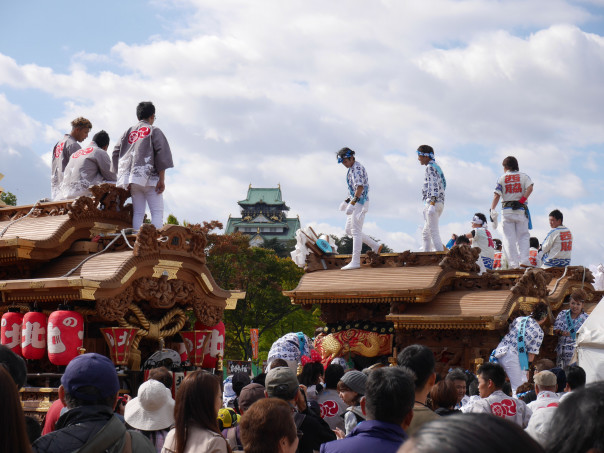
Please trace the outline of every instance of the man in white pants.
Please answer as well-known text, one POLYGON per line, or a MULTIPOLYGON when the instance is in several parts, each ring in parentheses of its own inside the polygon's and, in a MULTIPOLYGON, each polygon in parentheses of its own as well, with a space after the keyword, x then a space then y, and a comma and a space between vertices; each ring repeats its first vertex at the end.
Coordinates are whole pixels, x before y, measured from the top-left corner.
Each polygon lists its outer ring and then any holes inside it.
POLYGON ((346 212, 347 217, 345 229, 345 233, 352 236, 353 242, 352 258, 349 264, 341 268, 341 270, 348 270, 360 268, 360 259, 362 244, 366 243, 375 253, 379 253, 381 249, 380 245, 370 237, 362 232, 365 214, 368 210, 369 204, 369 200, 368 196, 369 188, 368 177, 364 167, 354 159, 355 151, 348 148, 344 148, 337 152, 338 163, 342 163, 348 169, 347 176, 347 184, 349 193, 349 197, 340 206, 340 210, 346 212))
POLYGON ((435 161, 433 148, 428 145, 422 145, 417 149, 419 163, 426 166, 425 176, 422 191, 424 226, 422 233, 424 251, 443 251, 444 247, 439 232, 439 219, 444 209, 446 180, 441 168, 435 161))
POLYGON ((165 170, 173 167, 172 157, 170 147, 162 131, 158 128, 153 126, 155 119, 155 106, 150 102, 141 102, 137 107, 137 117, 139 122, 125 132, 113 150, 112 161, 112 170, 117 173, 117 187, 130 188, 133 205, 133 229, 138 230, 142 224, 147 203, 151 212, 151 220, 155 227, 159 229, 163 226, 163 193, 165 189, 165 170))
POLYGON ((533 183, 529 176, 524 173, 519 172, 518 160, 512 156, 508 156, 503 161, 504 174, 498 179, 490 211, 491 219, 495 222, 497 215, 496 208, 501 198, 502 205, 503 246, 507 253, 510 270, 520 266, 531 267, 529 251, 530 247, 529 220, 527 201, 533 190, 533 183))

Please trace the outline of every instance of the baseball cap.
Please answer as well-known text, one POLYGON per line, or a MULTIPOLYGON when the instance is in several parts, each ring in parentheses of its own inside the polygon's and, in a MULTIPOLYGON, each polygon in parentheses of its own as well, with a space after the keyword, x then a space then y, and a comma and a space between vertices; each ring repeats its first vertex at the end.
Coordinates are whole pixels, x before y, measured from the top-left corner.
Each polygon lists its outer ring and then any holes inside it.
POLYGON ((294 398, 299 388, 299 384, 295 374, 289 367, 278 367, 270 370, 267 375, 265 383, 266 387, 266 391, 269 397, 274 397, 289 400, 294 398))
POLYGON ((557 386, 557 379, 555 374, 550 371, 546 371, 542 371, 534 376, 534 381, 537 385, 544 386, 557 386))
POLYGON ((265 387, 257 383, 251 383, 244 387, 241 391, 239 398, 239 408, 244 411, 248 410, 249 407, 255 402, 260 399, 265 398, 265 393, 264 395, 265 387))
POLYGON ((61 382, 66 392, 76 398, 86 401, 94 401, 100 398, 106 398, 116 395, 120 388, 119 382, 114 364, 106 357, 96 353, 87 353, 82 355, 77 356, 68 364, 62 377, 61 382), (98 390, 98 394, 91 394, 78 391, 81 387, 91 386, 98 390))

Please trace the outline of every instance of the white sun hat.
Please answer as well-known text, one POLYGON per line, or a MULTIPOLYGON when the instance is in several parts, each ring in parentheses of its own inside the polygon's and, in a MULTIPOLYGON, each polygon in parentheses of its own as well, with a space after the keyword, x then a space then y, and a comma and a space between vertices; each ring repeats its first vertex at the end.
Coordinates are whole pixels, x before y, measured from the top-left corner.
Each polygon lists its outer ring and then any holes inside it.
POLYGON ((125 409, 124 416, 126 423, 136 429, 147 431, 155 431, 170 428, 174 423, 174 407, 175 403, 172 398, 170 390, 164 386, 161 382, 151 379, 142 384, 138 390, 138 396, 127 403, 125 409))

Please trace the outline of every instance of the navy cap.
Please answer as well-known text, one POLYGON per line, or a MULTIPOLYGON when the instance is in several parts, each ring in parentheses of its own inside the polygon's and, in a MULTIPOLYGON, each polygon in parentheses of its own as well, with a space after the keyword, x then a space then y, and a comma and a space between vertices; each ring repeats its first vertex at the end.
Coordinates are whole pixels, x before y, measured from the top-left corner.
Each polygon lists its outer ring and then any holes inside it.
POLYGON ((118 393, 120 386, 115 367, 111 360, 104 356, 96 353, 87 353, 76 357, 68 364, 62 377, 61 382, 66 392, 76 398, 87 401, 92 401, 102 398, 106 398, 114 396, 118 393), (79 388, 89 386, 95 387, 98 391, 98 395, 78 392, 79 388))

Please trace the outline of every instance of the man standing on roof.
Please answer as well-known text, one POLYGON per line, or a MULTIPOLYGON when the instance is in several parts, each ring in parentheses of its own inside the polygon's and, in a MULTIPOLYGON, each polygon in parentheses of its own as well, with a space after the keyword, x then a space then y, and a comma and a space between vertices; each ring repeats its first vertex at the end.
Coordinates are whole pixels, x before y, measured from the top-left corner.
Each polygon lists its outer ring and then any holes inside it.
POLYGON ((557 209, 549 213, 549 222, 552 229, 546 237, 541 246, 542 256, 542 267, 546 268, 555 267, 565 267, 570 265, 572 248, 572 235, 569 229, 563 225, 563 214, 557 209))
POLYGON ((172 154, 166 138, 162 131, 153 125, 156 119, 154 105, 150 102, 140 102, 136 109, 138 123, 126 131, 113 150, 112 161, 112 170, 117 173, 117 187, 130 188, 133 205, 133 227, 136 231, 141 227, 145 213, 147 203, 151 213, 151 221, 157 229, 163 227, 163 193, 165 189, 165 170, 173 167, 172 154))
POLYGON ((435 161, 433 148, 428 145, 422 145, 417 150, 419 163, 426 166, 425 176, 422 191, 424 226, 422 233, 424 251, 443 251, 444 249, 439 230, 439 219, 444 209, 446 182, 445 176, 440 167, 435 161))
POLYGON ((53 201, 58 198, 64 171, 69 161, 70 156, 82 147, 77 142, 81 142, 87 138, 92 126, 91 122, 87 119, 82 117, 78 117, 71 122, 72 128, 71 132, 65 135, 61 141, 57 142, 53 149, 51 160, 51 197, 53 201))
POLYGON ((341 268, 341 270, 347 270, 360 268, 360 256, 363 243, 367 244, 375 253, 379 253, 382 247, 377 242, 367 235, 362 232, 365 215, 368 210, 369 204, 368 194, 369 190, 368 176, 363 165, 355 160, 355 151, 348 148, 343 148, 337 152, 338 163, 342 163, 348 170, 347 175, 347 183, 349 196, 340 206, 340 210, 346 212, 347 218, 345 229, 345 233, 352 236, 353 242, 352 258, 349 264, 341 268))
POLYGON ((518 268, 519 266, 530 267, 529 252, 530 246, 529 242, 530 236, 529 231, 530 215, 528 209, 527 200, 533 190, 533 183, 529 176, 524 173, 519 172, 518 160, 512 156, 508 156, 503 161, 504 174, 498 179, 493 198, 490 214, 493 222, 497 219, 496 207, 501 198, 502 205, 503 246, 508 255, 510 269, 518 268))

